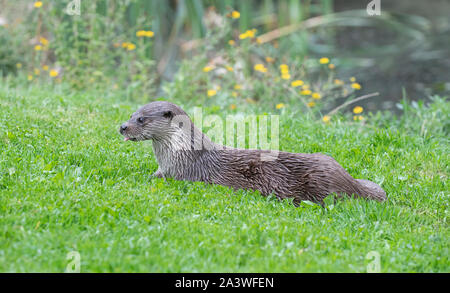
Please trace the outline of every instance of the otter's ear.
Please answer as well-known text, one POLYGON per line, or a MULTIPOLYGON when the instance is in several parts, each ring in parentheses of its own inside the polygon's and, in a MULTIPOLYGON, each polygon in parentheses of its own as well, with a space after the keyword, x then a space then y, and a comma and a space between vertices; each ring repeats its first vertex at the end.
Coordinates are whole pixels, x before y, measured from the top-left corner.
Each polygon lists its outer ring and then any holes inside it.
POLYGON ((170 119, 173 118, 174 115, 172 111, 168 110, 169 111, 164 111, 163 113, 163 117, 170 119))

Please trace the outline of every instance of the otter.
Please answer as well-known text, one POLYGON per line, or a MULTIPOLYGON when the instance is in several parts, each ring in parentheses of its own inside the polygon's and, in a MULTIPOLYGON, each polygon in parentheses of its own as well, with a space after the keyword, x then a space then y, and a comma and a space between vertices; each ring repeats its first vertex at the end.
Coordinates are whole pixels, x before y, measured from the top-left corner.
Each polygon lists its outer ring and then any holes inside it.
POLYGON ((354 196, 383 202, 386 198, 386 194, 380 186, 368 180, 360 179, 354 179, 342 166, 331 157, 320 153, 306 154, 302 153, 276 152, 276 155, 271 157, 272 151, 233 148, 214 143, 194 125, 184 110, 175 104, 165 101, 155 101, 143 106, 131 115, 130 119, 119 127, 119 131, 124 137, 124 141, 137 141, 152 140, 153 151, 159 166, 156 172, 152 176, 162 178, 171 177, 177 180, 199 181, 231 187, 235 189, 258 190, 262 195, 267 196, 273 194, 280 199, 291 198, 295 206, 306 200, 321 204, 328 195, 334 194, 339 197, 348 196, 354 196))

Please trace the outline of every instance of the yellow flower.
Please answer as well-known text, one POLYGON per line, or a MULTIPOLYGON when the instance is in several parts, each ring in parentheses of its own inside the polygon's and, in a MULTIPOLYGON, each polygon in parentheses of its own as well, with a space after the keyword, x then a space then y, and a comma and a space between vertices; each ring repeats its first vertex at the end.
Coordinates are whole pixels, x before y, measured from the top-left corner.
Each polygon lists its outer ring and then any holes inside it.
POLYGON ((304 89, 306 90, 303 90, 299 93, 302 95, 311 95, 311 90, 304 89))
POLYGON ((311 101, 312 102, 308 102, 307 105, 309 107, 313 107, 317 104, 315 102, 311 101))
POLYGON ((334 69, 335 67, 335 65, 333 64, 329 64, 328 67, 330 69, 334 69))
POLYGON ((203 72, 208 72, 214 69, 213 68, 212 66, 206 66, 203 68, 203 72))
POLYGON ((265 59, 267 63, 273 63, 274 62, 274 58, 270 57, 266 57, 265 59))
POLYGON ((208 98, 209 97, 211 97, 216 95, 217 93, 218 92, 214 89, 211 89, 207 91, 208 98))
POLYGON ((356 106, 355 108, 354 106, 353 113, 358 114, 362 113, 363 112, 363 108, 360 106, 356 106))
POLYGON ((146 36, 144 37, 149 37, 150 38, 154 36, 154 32, 152 31, 146 31, 144 35, 146 36))
POLYGON ((329 58, 325 57, 323 57, 319 59, 319 63, 322 64, 328 64, 330 62, 329 58))
POLYGON ((312 94, 312 98, 315 99, 321 99, 321 95, 318 93, 316 92, 312 94))
POLYGON ((256 30, 254 29, 252 30, 248 30, 244 33, 240 34, 239 37, 240 39, 253 38, 255 35, 256 30))
POLYGON ((17 63, 16 66, 16 68, 20 69, 21 67, 22 69, 22 64, 21 63, 17 63))
POLYGON ((235 91, 233 91, 232 94, 233 97, 237 97, 238 95, 239 94, 235 91))
POLYGON ((38 51, 42 50, 42 46, 40 45, 35 45, 34 48, 34 50, 38 51))
POLYGON ((43 65, 43 67, 42 67, 44 71, 45 71, 49 70, 49 66, 47 65, 43 65))
POLYGON ((32 75, 28 75, 27 77, 28 81, 32 81, 33 80, 33 76, 32 75))
POLYGON ((51 71, 50 69, 49 75, 50 77, 54 77, 58 76, 58 71, 54 69, 52 69, 51 71))
POLYGON ((237 83, 234 87, 234 89, 239 90, 243 87, 242 86, 238 84, 237 83))
POLYGON ((355 83, 352 83, 351 87, 357 90, 360 90, 361 89, 361 85, 359 83, 353 82, 355 83))
POLYGON ((259 71, 263 73, 266 73, 267 72, 267 68, 262 64, 256 64, 255 66, 254 64, 254 69, 255 71, 259 71))
POLYGON ((248 35, 247 33, 243 33, 239 35, 239 38, 241 39, 245 39, 249 36, 248 35))
POLYGON ((126 47, 127 50, 130 51, 134 50, 136 49, 136 45, 132 43, 128 43, 126 47))
POLYGON ((358 121, 360 121, 364 119, 364 117, 360 115, 356 116, 353 116, 353 120, 358 121))
POLYGON ((279 67, 281 71, 286 70, 288 70, 288 65, 284 64, 281 64, 279 67))
POLYGON ((296 87, 301 86, 305 83, 301 80, 296 80, 292 82, 291 85, 292 87, 296 87))
POLYGON ((336 85, 342 85, 345 83, 343 81, 339 79, 335 79, 334 82, 336 85))
POLYGON ((231 104, 230 106, 231 110, 235 110, 236 109, 236 105, 235 104, 231 104))
POLYGON ((139 37, 144 37, 146 35, 146 31, 142 30, 140 30, 136 32, 136 36, 139 37))
POLYGON ((234 70, 233 67, 229 66, 225 66, 226 69, 231 72, 234 70))
POLYGON ((42 45, 46 46, 50 43, 49 42, 46 38, 42 37, 40 37, 39 40, 42 45))
POLYGON ((43 3, 40 1, 38 1, 34 3, 34 7, 37 8, 38 8, 42 7, 43 3))
POLYGON ((281 77, 283 79, 287 80, 291 78, 290 74, 288 73, 283 73, 281 77))
POLYGON ((129 43, 128 42, 124 42, 121 44, 123 48, 126 48, 127 47, 129 43))
POLYGON ((276 105, 276 109, 280 109, 285 107, 284 103, 280 103, 276 105))
POLYGON ((232 46, 235 45, 235 41, 234 40, 230 40, 229 39, 228 44, 232 46))
POLYGON ((355 77, 351 77, 349 80, 352 82, 355 82, 356 80, 356 78, 355 77))
POLYGON ((310 86, 306 84, 302 86, 303 91, 304 90, 308 90, 310 86))
POLYGON ((34 69, 34 74, 36 75, 40 75, 40 70, 37 68, 34 69))
POLYGON ((327 115, 325 115, 325 117, 324 115, 322 119, 323 121, 324 122, 326 123, 330 121, 331 117, 327 115))
POLYGON ((240 17, 240 13, 237 11, 232 11, 231 14, 231 18, 232 18, 236 19, 240 17))

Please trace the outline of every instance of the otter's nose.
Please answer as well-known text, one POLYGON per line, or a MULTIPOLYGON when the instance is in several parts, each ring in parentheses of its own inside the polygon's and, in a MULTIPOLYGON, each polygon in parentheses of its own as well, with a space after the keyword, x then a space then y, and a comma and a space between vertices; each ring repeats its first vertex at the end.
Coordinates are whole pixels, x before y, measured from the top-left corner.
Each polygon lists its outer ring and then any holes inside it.
POLYGON ((127 127, 126 123, 122 124, 120 127, 120 131, 121 133, 126 130, 128 126, 127 127))

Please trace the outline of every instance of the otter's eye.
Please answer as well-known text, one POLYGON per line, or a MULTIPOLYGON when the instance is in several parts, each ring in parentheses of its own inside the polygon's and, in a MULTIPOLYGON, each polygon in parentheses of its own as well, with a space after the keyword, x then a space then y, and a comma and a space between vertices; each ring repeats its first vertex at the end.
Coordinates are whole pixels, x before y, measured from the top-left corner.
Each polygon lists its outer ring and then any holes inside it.
POLYGON ((143 123, 144 122, 144 118, 142 117, 140 117, 136 120, 140 123, 143 123))

